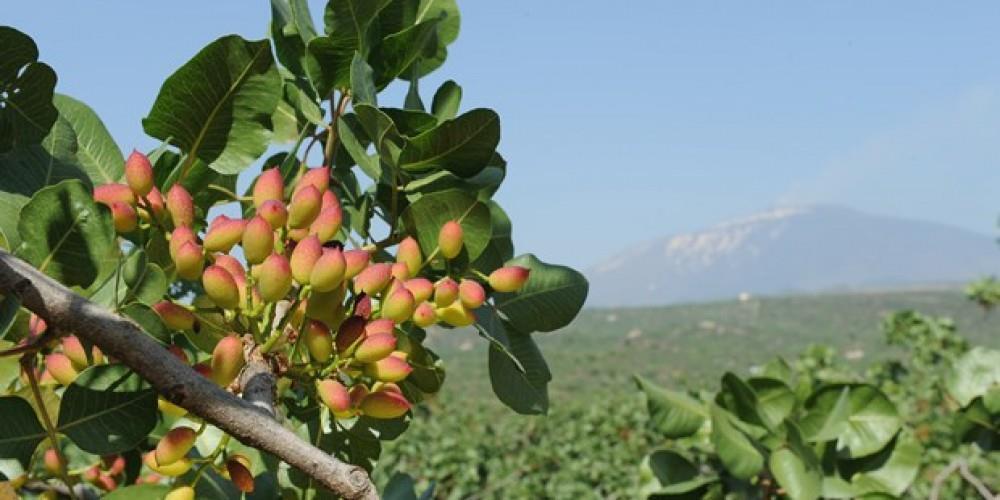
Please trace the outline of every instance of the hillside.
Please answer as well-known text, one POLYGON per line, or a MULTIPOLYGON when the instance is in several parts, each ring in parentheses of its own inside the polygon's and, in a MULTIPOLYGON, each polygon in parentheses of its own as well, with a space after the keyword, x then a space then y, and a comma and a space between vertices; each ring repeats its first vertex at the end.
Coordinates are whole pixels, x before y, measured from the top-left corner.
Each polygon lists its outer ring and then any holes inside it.
POLYGON ((592 286, 588 304, 594 306, 649 305, 732 299, 742 293, 771 295, 838 290, 845 291, 894 288, 920 285, 961 283, 982 275, 1000 272, 1000 251, 992 238, 955 227, 934 223, 868 214, 841 207, 824 205, 779 209, 718 225, 705 231, 671 236, 639 245, 606 259, 587 271, 592 286))

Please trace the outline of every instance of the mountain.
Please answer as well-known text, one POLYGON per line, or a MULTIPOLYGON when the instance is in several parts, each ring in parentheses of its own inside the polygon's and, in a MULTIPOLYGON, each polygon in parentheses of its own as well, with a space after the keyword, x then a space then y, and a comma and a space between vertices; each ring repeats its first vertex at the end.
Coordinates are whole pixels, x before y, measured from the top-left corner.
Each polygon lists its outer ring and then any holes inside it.
POLYGON ((744 292, 753 295, 904 287, 961 283, 985 275, 1000 272, 1000 248, 992 238, 956 227, 935 223, 869 214, 838 206, 813 206, 781 208, 721 224, 701 232, 676 235, 637 245, 609 258, 590 269, 587 274, 591 284, 588 306, 651 305, 735 298, 744 292))

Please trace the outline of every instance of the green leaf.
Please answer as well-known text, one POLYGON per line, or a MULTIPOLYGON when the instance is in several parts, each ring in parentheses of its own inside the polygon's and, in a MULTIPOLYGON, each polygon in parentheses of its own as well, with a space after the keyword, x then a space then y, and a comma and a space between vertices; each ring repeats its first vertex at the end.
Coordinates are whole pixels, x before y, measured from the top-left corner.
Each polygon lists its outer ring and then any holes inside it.
POLYGON ((519 414, 547 414, 549 406, 547 387, 552 378, 542 353, 530 335, 511 329, 509 325, 504 325, 504 329, 494 329, 490 332, 507 347, 506 352, 491 345, 488 356, 488 362, 491 384, 498 399, 519 414))
POLYGON ((96 205, 88 189, 80 181, 68 180, 41 190, 21 209, 18 231, 22 241, 19 255, 40 270, 69 286, 87 287, 106 270, 109 262, 106 257, 117 250, 113 224, 110 213, 105 207, 96 205))
POLYGON ((38 50, 33 40, 25 34, 10 27, 0 26, 0 87, 5 91, 0 94, 0 153, 8 151, 16 147, 37 144, 45 138, 58 117, 58 112, 52 102, 56 80, 55 72, 47 65, 38 61, 38 50))
POLYGON ((790 499, 795 500, 811 500, 819 498, 822 480, 822 476, 818 470, 809 466, 804 459, 788 448, 780 448, 772 453, 769 459, 769 466, 779 485, 783 488, 790 499))
POLYGON ((122 365, 102 365, 91 367, 82 372, 64 392, 57 426, 59 431, 66 435, 84 451, 99 455, 119 453, 131 449, 143 441, 156 424, 157 415, 156 392, 138 376, 122 365))
POLYGON ((76 148, 76 162, 88 176, 94 185, 118 182, 122 179, 124 171, 124 157, 104 124, 93 110, 85 104, 69 96, 56 94, 54 100, 61 119, 65 119, 75 134, 76 148))
POLYGON ((701 428, 708 416, 703 404, 683 393, 667 390, 652 383, 638 375, 633 376, 639 388, 645 393, 650 426, 665 437, 671 439, 681 438, 691 436, 701 428))
POLYGON ((309 41, 317 36, 309 9, 307 0, 271 0, 271 6, 272 18, 270 26, 271 39, 273 40, 277 57, 281 64, 297 76, 304 77, 307 53, 306 47, 309 41))
POLYGON ((463 252, 470 261, 474 261, 483 251, 489 242, 492 233, 489 207, 461 190, 447 190, 426 195, 408 206, 403 212, 401 217, 408 234, 414 235, 420 244, 423 255, 431 255, 437 248, 440 229, 447 221, 458 221, 463 230, 463 252))
MULTIPOLYGON (((845 388, 848 388, 846 425, 842 426, 842 430, 837 437, 837 449, 848 457, 855 458, 867 456, 877 452, 892 440, 901 427, 902 421, 893 403, 873 385, 833 385, 821 389, 810 397, 806 404, 807 415, 803 420, 803 427, 806 428, 806 422, 813 420, 822 420, 822 416, 834 413, 845 388)), ((807 433, 812 441, 817 441, 816 437, 807 433)), ((814 424, 810 429, 817 429, 814 424)))
POLYGON ((352 102, 358 104, 365 104, 377 106, 377 96, 372 69, 360 52, 355 52, 350 68, 352 102))
POLYGON ((672 450, 661 449, 653 452, 645 457, 640 466, 640 498, 648 498, 677 500, 684 499, 701 499, 706 486, 719 480, 714 476, 699 476, 698 468, 682 455, 672 450))
POLYGON ((722 390, 718 393, 717 404, 735 414, 736 417, 745 422, 770 429, 774 429, 780 421, 773 421, 769 419, 769 415, 762 412, 755 392, 748 384, 731 372, 726 372, 722 378, 722 390))
POLYGON ((434 96, 432 104, 432 114, 442 121, 453 119, 457 114, 460 107, 462 96, 462 88, 454 81, 448 80, 439 87, 434 96))
POLYGON ((730 420, 732 416, 726 411, 715 405, 710 405, 712 427, 711 440, 721 461, 726 468, 734 477, 748 481, 764 468, 764 458, 749 439, 741 432, 734 427, 730 420))
POLYGON ((356 115, 346 115, 337 121, 338 134, 341 143, 352 158, 367 176, 373 179, 381 179, 382 175, 381 167, 377 156, 367 154, 367 146, 368 142, 360 122, 356 119, 349 119, 348 117, 356 118, 356 115))
POLYGON ((169 343, 170 339, 170 333, 157 313, 150 307, 144 303, 134 302, 125 307, 122 313, 140 325, 145 332, 155 339, 163 343, 169 343))
POLYGON ((842 464, 841 469, 849 475, 856 494, 861 495, 873 493, 883 493, 895 496, 899 496, 903 494, 916 478, 921 466, 923 447, 912 437, 902 436, 896 440, 892 446, 888 446, 880 453, 854 461, 848 465, 842 464))
POLYGON ((945 386, 950 395, 964 407, 969 405, 975 398, 985 395, 991 387, 1000 385, 1000 351, 977 346, 964 354, 955 361, 951 369, 946 375, 945 386))
POLYGON ((519 331, 530 332, 551 332, 568 325, 576 316, 582 308, 587 296, 589 285, 585 277, 577 271, 565 266, 549 264, 537 259, 533 254, 525 254, 507 262, 507 266, 521 266, 530 269, 529 279, 517 293, 497 293, 495 298, 498 308, 519 331))
POLYGON ((435 117, 422 111, 396 108, 380 108, 383 112, 391 118, 400 133, 406 136, 411 137, 418 135, 437 126, 437 121, 435 117))
POLYGON ((32 455, 36 447, 46 436, 46 432, 39 422, 30 404, 25 400, 16 396, 5 396, 0 398, 0 415, 3 415, 3 425, 0 425, 0 458, 10 458, 17 459, 24 467, 28 467, 32 455))
POLYGON ((514 249, 512 238, 512 228, 510 219, 497 202, 490 200, 487 204, 490 210, 492 234, 489 243, 482 253, 471 265, 476 269, 487 274, 500 267, 513 257, 514 249))
POLYGON ((20 299, 15 295, 12 294, 4 296, 0 303, 0 339, 4 338, 14 323, 21 305, 20 299))
POLYGON ((432 37, 437 34, 438 19, 430 19, 385 37, 379 45, 374 50, 371 58, 375 76, 374 83, 379 89, 383 89, 412 64, 425 49, 432 37))
POLYGON ((149 114, 143 121, 144 130, 149 135, 169 142, 190 155, 185 168, 189 167, 196 157, 216 171, 225 174, 237 174, 265 153, 270 137, 271 119, 282 93, 281 79, 273 60, 268 40, 248 41, 232 34, 212 42, 175 72, 165 81, 149 114))
POLYGON ((317 37, 309 41, 307 47, 309 56, 306 61, 306 69, 319 95, 327 96, 335 89, 344 89, 350 85, 350 67, 356 50, 367 56, 371 44, 368 40, 369 34, 369 27, 380 11, 389 4, 391 0, 329 0, 324 14, 327 36, 317 37))
POLYGON ((171 489, 170 485, 162 484, 143 484, 141 485, 134 485, 116 489, 101 498, 105 500, 162 500, 171 489))
POLYGON ((421 0, 417 9, 417 13, 414 23, 419 23, 425 20, 434 19, 440 19, 434 39, 434 43, 429 45, 422 56, 415 61, 413 65, 402 72, 401 77, 408 80, 421 78, 441 66, 447 58, 447 47, 457 39, 460 29, 460 13, 455 0, 421 0))
POLYGON ((790 415, 796 404, 796 397, 793 391, 784 383, 779 380, 768 378, 751 378, 747 382, 755 393, 759 406, 757 412, 765 419, 777 425, 790 415))
POLYGON ((399 168, 411 172, 424 172, 436 169, 447 170, 461 177, 470 177, 480 172, 492 159, 500 139, 500 125, 498 115, 492 110, 481 108, 470 111, 452 120, 444 121, 437 127, 411 139, 403 149, 399 159, 399 168))
POLYGON ((311 92, 306 87, 308 83, 293 79, 284 79, 283 84, 283 97, 279 102, 272 117, 272 122, 274 131, 273 138, 274 142, 287 143, 295 143, 304 132, 308 135, 309 131, 302 132, 311 125, 323 125, 322 111, 311 92))
POLYGON ((397 472, 392 475, 383 490, 382 495, 382 500, 417 500, 417 496, 415 491, 416 485, 414 479, 407 474, 397 472))
POLYGON ((841 387, 835 401, 831 404, 825 399, 824 404, 815 411, 806 413, 800 422, 803 431, 810 442, 823 442, 836 439, 846 430, 848 417, 850 413, 849 393, 850 395, 850 387, 841 387))

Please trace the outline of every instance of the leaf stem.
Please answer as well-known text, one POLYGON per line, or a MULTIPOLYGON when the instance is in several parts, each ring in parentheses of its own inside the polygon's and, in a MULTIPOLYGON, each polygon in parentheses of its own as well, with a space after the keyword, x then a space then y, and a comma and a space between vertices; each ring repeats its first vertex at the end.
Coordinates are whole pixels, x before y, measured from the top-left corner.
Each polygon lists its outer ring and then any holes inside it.
POLYGON ((346 90, 341 92, 338 104, 334 105, 334 93, 331 91, 330 101, 332 117, 328 130, 328 135, 324 150, 324 164, 327 166, 332 166, 333 157, 335 152, 335 147, 338 139, 336 131, 337 122, 346 109, 347 104, 350 100, 350 92, 346 90))

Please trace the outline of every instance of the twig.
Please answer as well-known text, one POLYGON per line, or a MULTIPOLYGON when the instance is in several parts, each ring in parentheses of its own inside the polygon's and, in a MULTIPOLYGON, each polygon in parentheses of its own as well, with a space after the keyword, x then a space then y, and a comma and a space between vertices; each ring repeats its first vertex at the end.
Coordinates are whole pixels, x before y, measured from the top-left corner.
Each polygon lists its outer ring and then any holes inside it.
POLYGON ((266 451, 308 475, 338 495, 351 499, 376 499, 378 494, 367 473, 360 467, 342 462, 305 441, 251 404, 225 391, 184 364, 144 333, 138 325, 78 295, 33 267, 0 249, 0 294, 15 294, 22 299, 22 305, 45 320, 49 326, 63 332, 70 332, 98 346, 104 353, 131 368, 169 401, 204 419, 247 445, 266 451))
POLYGON ((34 355, 27 355, 21 359, 21 364, 28 379, 32 395, 38 407, 38 411, 42 417, 42 421, 53 450, 56 454, 60 469, 59 474, 60 478, 67 487, 69 497, 73 500, 77 500, 77 496, 73 488, 73 484, 67 472, 68 468, 68 461, 59 444, 59 440, 55 428, 49 415, 40 391, 35 370, 34 355))
POLYGON ((967 463, 964 458, 957 458, 935 476, 929 496, 929 500, 939 500, 941 491, 945 480, 957 470, 962 478, 973 486, 982 497, 986 500, 994 500, 999 497, 994 496, 981 480, 971 473, 967 463))

